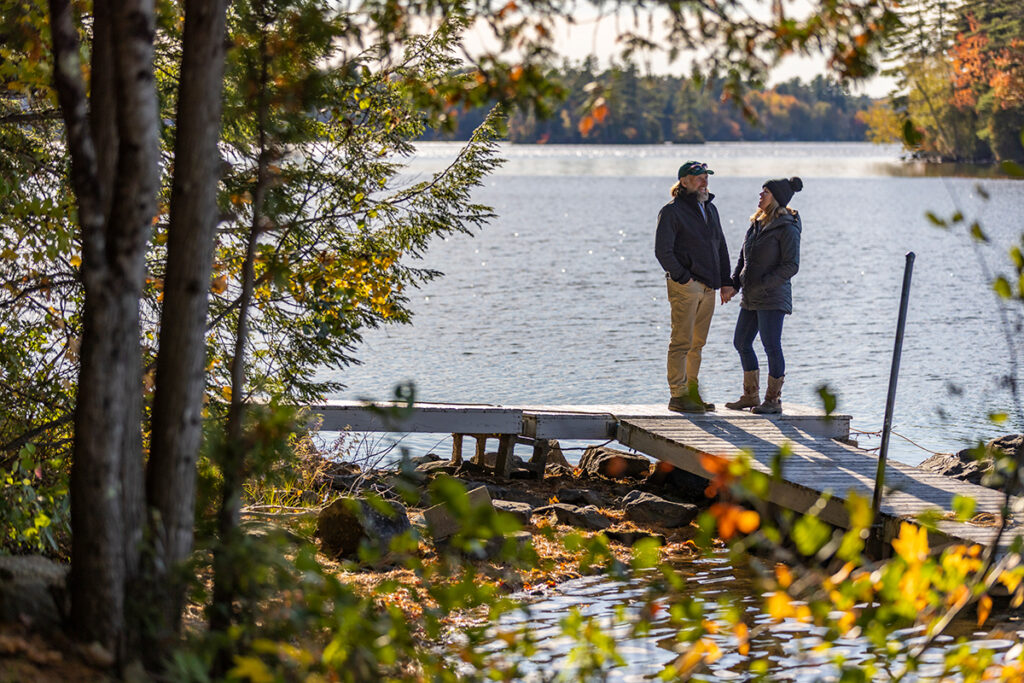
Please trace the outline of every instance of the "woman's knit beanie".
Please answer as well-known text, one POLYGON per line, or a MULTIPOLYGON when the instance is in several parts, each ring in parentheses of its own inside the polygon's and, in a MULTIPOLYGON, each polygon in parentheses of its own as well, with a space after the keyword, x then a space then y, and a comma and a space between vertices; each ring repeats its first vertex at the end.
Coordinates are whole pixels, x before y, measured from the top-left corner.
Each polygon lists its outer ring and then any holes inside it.
POLYGON ((775 199, 779 206, 783 207, 787 206, 793 195, 802 189, 803 185, 802 180, 798 177, 794 177, 787 179, 774 179, 766 181, 762 186, 768 189, 775 199))

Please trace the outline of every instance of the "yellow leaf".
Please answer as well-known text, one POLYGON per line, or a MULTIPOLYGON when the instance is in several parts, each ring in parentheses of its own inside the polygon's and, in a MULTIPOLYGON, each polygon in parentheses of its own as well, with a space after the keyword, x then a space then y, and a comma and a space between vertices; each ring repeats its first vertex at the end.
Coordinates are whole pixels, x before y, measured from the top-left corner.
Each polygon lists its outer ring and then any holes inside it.
POLYGON ((232 388, 229 386, 221 386, 221 394, 225 401, 230 401, 232 396, 232 388))
POLYGON ((70 264, 76 268, 80 267, 82 262, 81 257, 77 255, 73 255, 70 259, 70 264))
POLYGON ((927 538, 927 530, 907 522, 901 522, 899 537, 892 541, 892 545, 897 554, 909 564, 921 564, 927 557, 929 548, 927 538))
POLYGON ((750 647, 748 638, 749 632, 747 625, 742 622, 740 622, 735 625, 734 632, 736 638, 739 643, 738 650, 739 654, 745 656, 749 654, 750 647))
POLYGON ((704 644, 704 649, 706 653, 705 657, 705 661, 707 664, 711 664, 721 658, 722 654, 721 650, 715 642, 709 639, 702 639, 702 643, 704 644))
POLYGON ((246 680, 252 681, 252 683, 273 683, 274 677, 262 660, 256 657, 251 657, 235 656, 235 667, 231 670, 230 675, 246 680))
POLYGON ((772 592, 768 597, 766 607, 770 616, 779 621, 791 615, 793 610, 789 596, 781 591, 772 592))

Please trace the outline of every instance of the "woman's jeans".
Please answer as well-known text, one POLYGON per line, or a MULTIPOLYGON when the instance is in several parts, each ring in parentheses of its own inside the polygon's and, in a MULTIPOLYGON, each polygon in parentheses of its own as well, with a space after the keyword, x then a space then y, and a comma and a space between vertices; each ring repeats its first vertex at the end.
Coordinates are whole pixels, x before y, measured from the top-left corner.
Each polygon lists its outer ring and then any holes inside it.
POLYGON ((734 346, 739 353, 743 370, 748 371, 759 369, 758 360, 753 348, 754 338, 759 334, 768 359, 769 376, 779 378, 785 375, 785 364, 781 342, 783 324, 786 313, 781 310, 750 310, 741 308, 734 332, 734 346))

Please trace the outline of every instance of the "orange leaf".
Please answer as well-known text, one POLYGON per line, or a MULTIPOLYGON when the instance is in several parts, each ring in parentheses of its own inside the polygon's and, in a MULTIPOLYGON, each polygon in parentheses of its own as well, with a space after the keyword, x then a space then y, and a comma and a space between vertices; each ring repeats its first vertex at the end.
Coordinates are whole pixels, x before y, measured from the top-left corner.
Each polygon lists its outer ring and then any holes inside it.
POLYGON ((792 574, 787 566, 783 564, 776 564, 775 569, 776 580, 781 588, 786 589, 792 584, 793 579, 792 574))
POLYGON ((581 134, 585 137, 589 135, 594 126, 594 119, 588 115, 583 117, 579 123, 578 128, 581 134))
POLYGON ((728 470, 729 460, 721 456, 701 453, 699 456, 700 463, 702 468, 712 475, 721 474, 725 474, 728 470))
POLYGON ((978 604, 977 611, 978 618, 977 621, 978 626, 981 626, 988 618, 990 614, 992 606, 992 601, 991 597, 987 595, 983 595, 980 599, 978 604))
POLYGON ((742 533, 749 534, 756 530, 759 526, 760 520, 759 514, 755 511, 749 510, 744 510, 738 513, 737 526, 742 533))

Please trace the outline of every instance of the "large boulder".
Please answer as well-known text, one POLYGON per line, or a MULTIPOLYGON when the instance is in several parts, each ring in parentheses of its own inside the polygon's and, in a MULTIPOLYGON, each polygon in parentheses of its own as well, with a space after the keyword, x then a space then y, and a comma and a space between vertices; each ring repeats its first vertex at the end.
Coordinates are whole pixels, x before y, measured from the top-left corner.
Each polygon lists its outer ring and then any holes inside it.
POLYGON ((579 462, 579 468, 590 475, 599 475, 613 479, 640 479, 647 476, 651 468, 651 460, 645 456, 628 453, 603 446, 593 446, 586 449, 579 462))
POLYGON ((398 502, 390 501, 377 504, 381 509, 362 498, 342 498, 336 500, 320 511, 317 521, 316 537, 320 538, 322 551, 334 557, 347 558, 356 558, 361 544, 366 544, 377 551, 384 562, 389 558, 391 541, 396 537, 413 530, 405 507, 398 502))
POLYGON ((529 525, 534 510, 534 506, 523 502, 500 500, 491 501, 495 509, 511 514, 523 525, 529 525))
MULTIPOLYGON (((458 518, 448 506, 442 503, 432 506, 424 511, 423 516, 432 537, 436 540, 443 540, 449 538, 460 530, 462 524, 458 518)), ((492 500, 485 486, 479 486, 468 491, 467 494, 471 508, 492 507, 492 500)))
POLYGON ((642 524, 655 525, 671 528, 688 526, 696 517, 700 509, 695 505, 670 501, 648 492, 634 491, 627 495, 623 500, 626 519, 642 524))
POLYGON ((41 556, 0 556, 0 622, 28 621, 32 626, 42 628, 59 626, 69 607, 66 583, 68 572, 68 567, 41 556))
POLYGON ((1024 434, 1002 436, 989 442, 982 457, 976 459, 975 449, 964 449, 955 454, 935 454, 920 464, 920 468, 971 483, 1000 489, 1004 480, 1004 473, 995 471, 995 455, 999 452, 1006 455, 1012 455, 1024 447, 1024 434))

